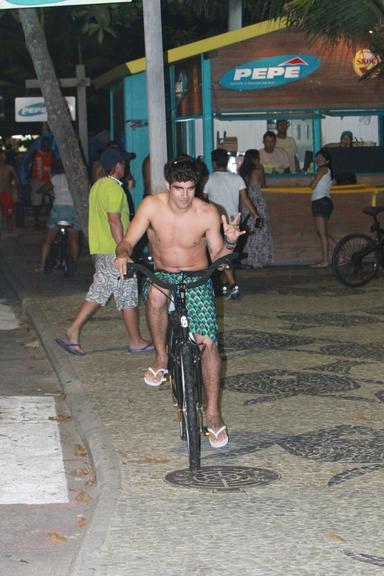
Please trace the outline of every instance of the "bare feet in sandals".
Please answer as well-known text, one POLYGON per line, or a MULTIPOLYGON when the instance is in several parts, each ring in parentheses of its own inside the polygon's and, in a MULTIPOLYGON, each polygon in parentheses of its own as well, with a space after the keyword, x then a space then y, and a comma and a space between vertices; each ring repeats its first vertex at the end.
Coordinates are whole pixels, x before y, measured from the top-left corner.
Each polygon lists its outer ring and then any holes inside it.
POLYGON ((216 448, 222 448, 228 444, 228 437, 227 426, 225 425, 220 417, 212 417, 206 416, 207 429, 209 433, 208 439, 211 447, 216 448))

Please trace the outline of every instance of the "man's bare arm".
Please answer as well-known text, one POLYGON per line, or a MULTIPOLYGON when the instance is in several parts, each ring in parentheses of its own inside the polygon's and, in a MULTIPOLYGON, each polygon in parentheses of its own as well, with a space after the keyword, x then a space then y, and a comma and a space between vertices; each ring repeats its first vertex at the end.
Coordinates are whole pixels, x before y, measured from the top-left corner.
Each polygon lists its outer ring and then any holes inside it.
POLYGON ((134 247, 149 227, 153 204, 155 200, 155 197, 149 196, 143 200, 128 227, 126 234, 121 240, 116 248, 116 259, 115 264, 121 275, 126 274, 127 262, 131 259, 134 247))
POLYGON ((123 235, 123 229, 121 219, 121 214, 119 213, 108 213, 108 219, 111 232, 112 235, 114 239, 117 244, 122 241, 123 235))

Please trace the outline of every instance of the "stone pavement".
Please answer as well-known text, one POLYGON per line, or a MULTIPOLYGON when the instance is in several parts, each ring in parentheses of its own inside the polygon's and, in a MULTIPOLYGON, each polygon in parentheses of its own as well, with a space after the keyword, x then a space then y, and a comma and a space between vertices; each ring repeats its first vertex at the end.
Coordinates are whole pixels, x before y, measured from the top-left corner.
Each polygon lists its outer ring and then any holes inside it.
POLYGON ((92 514, 95 495, 94 478, 85 450, 66 405, 64 393, 30 322, 21 308, 20 303, 0 271, 0 468, 1 478, 0 501, 1 518, 0 525, 0 574, 6 576, 68 576, 72 559, 77 556, 85 529, 92 514))
POLYGON ((204 439, 202 470, 193 481, 185 471, 187 464, 185 447, 180 440, 167 384, 155 390, 143 385, 142 375, 152 358, 151 354, 128 355, 125 331, 112 302, 89 322, 83 331, 82 344, 88 355, 82 358, 67 355, 53 343, 54 336, 60 336, 77 310, 90 280, 91 269, 88 257, 83 259, 77 278, 65 281, 57 272, 48 277, 32 273, 37 251, 37 234, 23 231, 15 238, 4 238, 0 244, 4 269, 17 288, 64 387, 72 414, 88 447, 97 477, 98 501, 71 574, 77 576, 375 576, 383 573, 384 555, 380 509, 384 503, 381 489, 384 477, 384 336, 384 275, 362 289, 348 290, 337 283, 329 270, 302 268, 274 268, 238 273, 244 296, 240 301, 218 302, 223 342, 223 412, 230 431, 230 446, 214 452, 204 439))

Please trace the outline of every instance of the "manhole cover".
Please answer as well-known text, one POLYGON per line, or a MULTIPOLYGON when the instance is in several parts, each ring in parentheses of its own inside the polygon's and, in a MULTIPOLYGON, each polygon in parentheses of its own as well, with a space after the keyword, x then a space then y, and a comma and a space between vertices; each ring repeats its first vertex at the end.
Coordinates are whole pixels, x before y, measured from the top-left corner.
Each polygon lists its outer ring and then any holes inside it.
POLYGON ((201 468, 198 472, 192 472, 185 469, 172 472, 166 475, 165 479, 170 483, 189 488, 198 488, 221 491, 236 491, 251 486, 260 486, 267 485, 280 478, 279 474, 270 470, 256 468, 237 466, 212 466, 201 468))

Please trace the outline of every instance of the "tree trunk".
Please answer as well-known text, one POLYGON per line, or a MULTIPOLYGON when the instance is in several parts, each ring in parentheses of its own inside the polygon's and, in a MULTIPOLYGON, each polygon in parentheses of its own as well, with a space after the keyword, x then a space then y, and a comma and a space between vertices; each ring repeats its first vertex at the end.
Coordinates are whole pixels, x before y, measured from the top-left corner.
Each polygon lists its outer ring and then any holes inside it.
POLYGON ((24 32, 26 45, 30 53, 45 102, 49 126, 55 138, 69 184, 75 207, 79 215, 83 231, 87 236, 88 197, 89 189, 89 178, 77 137, 73 128, 71 118, 64 99, 61 93, 60 87, 48 49, 44 33, 38 19, 36 9, 18 9, 19 18, 24 32))

